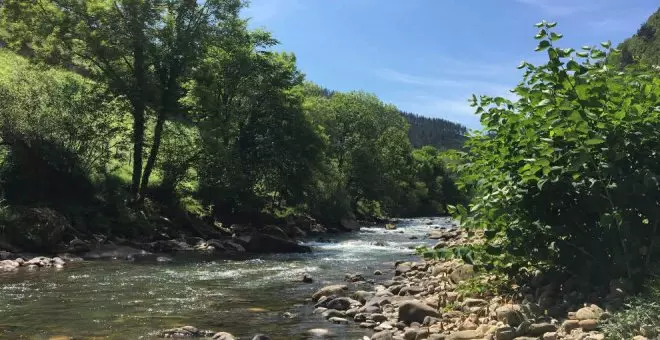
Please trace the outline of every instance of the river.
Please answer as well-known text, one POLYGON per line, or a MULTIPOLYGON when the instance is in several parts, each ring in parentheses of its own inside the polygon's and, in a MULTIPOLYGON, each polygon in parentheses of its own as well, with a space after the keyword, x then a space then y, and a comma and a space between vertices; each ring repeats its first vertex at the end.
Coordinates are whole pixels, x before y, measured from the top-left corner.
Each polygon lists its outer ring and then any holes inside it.
POLYGON ((367 279, 381 280, 391 278, 394 260, 416 259, 413 247, 431 242, 423 237, 434 227, 451 226, 451 221, 445 218, 401 220, 396 230, 385 230, 382 226, 365 228, 358 232, 324 236, 334 242, 307 242, 313 249, 312 254, 285 254, 263 255, 230 260, 179 256, 169 263, 89 262, 69 266, 61 270, 21 271, 17 273, 0 273, 0 339, 47 339, 61 337, 108 339, 152 339, 155 330, 187 325, 218 331, 227 331, 243 339, 258 333, 268 334, 274 339, 306 339, 305 330, 316 328, 329 329, 337 339, 358 339, 372 332, 354 326, 334 325, 313 314, 313 307, 307 299, 320 286, 342 282, 345 273, 360 273, 367 279), (314 278, 314 284, 297 283, 305 272, 314 278), (376 269, 383 271, 382 277, 372 275, 376 269))

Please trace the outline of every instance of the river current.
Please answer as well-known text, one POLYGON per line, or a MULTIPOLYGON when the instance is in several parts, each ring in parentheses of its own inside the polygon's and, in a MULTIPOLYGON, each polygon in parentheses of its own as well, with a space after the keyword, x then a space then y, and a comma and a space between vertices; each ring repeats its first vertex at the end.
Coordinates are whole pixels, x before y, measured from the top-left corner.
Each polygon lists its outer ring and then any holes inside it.
POLYGON ((312 254, 291 254, 257 255, 232 260, 207 258, 198 256, 177 256, 169 263, 137 263, 114 261, 85 262, 68 266, 61 270, 51 269, 30 272, 23 270, 17 273, 0 273, 0 339, 65 339, 69 337, 84 339, 152 339, 154 330, 190 325, 203 329, 229 332, 242 339, 261 333, 268 334, 274 339, 307 339, 306 331, 315 328, 328 329, 336 339, 359 339, 372 332, 352 325, 334 325, 312 313, 313 307, 307 298, 322 285, 341 283, 347 273, 360 273, 367 279, 381 280, 392 278, 393 261, 415 259, 414 246, 433 244, 424 237, 433 228, 453 225, 445 217, 401 220, 396 230, 386 230, 382 226, 363 228, 358 232, 323 236, 323 243, 313 239, 306 243, 313 248, 312 254), (313 276, 314 283, 306 284, 299 282, 304 273, 313 276), (375 270, 382 270, 383 276, 372 275, 375 270))

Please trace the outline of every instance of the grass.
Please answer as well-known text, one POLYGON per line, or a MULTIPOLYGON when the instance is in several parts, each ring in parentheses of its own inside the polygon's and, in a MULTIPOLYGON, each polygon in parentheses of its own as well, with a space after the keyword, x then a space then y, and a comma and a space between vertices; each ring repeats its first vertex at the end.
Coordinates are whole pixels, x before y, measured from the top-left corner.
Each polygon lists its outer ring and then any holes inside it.
POLYGON ((637 296, 628 299, 624 305, 624 309, 613 314, 607 323, 603 326, 603 330, 608 339, 630 339, 638 335, 643 335, 649 338, 654 339, 660 336, 660 279, 655 279, 648 284, 645 292, 637 296))

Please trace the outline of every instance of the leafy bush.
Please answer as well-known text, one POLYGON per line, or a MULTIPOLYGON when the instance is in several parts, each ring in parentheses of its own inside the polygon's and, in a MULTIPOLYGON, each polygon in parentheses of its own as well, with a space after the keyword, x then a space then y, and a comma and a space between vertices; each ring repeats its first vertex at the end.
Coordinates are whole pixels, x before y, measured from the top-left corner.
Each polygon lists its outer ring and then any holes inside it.
POLYGON ((484 131, 473 134, 467 143, 468 152, 464 153, 464 164, 458 166, 461 187, 472 192, 474 197, 469 207, 457 206, 452 210, 465 228, 483 229, 488 242, 474 254, 480 265, 516 272, 523 267, 556 267, 569 272, 594 278, 627 277, 642 281, 658 254, 660 207, 660 74, 658 67, 637 66, 621 72, 606 65, 605 60, 608 53, 617 53, 607 41, 601 44, 603 49, 585 45, 581 51, 555 46, 562 36, 553 31, 555 23, 537 23, 539 44, 536 50, 547 54, 548 62, 539 66, 523 62, 519 68, 524 70, 523 80, 514 90, 519 100, 513 101, 498 97, 473 97, 473 103, 484 127, 484 131))
POLYGON ((121 120, 123 101, 107 96, 100 86, 73 73, 55 69, 46 69, 28 64, 24 59, 5 51, 0 51, 0 60, 9 67, 0 69, 0 132, 6 154, 0 170, 5 197, 13 203, 21 204, 39 202, 58 202, 77 199, 86 200, 92 194, 91 176, 105 173, 107 164, 119 145, 125 140, 121 135, 123 124, 121 120))

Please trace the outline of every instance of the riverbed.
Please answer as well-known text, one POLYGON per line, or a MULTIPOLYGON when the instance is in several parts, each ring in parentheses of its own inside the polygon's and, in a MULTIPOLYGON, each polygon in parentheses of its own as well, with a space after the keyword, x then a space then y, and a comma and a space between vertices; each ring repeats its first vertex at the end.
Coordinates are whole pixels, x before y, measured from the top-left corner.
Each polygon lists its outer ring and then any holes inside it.
POLYGON ((48 339, 52 337, 98 338, 107 339, 152 339, 154 330, 190 325, 203 329, 229 332, 241 338, 248 338, 257 333, 269 334, 273 339, 306 339, 305 331, 315 328, 328 328, 337 339, 358 339, 372 332, 352 326, 330 324, 319 315, 312 314, 313 307, 307 299, 320 286, 337 283, 348 273, 360 273, 367 279, 377 280, 390 278, 394 260, 415 259, 414 246, 433 244, 424 237, 433 228, 451 226, 451 220, 443 218, 401 220, 396 230, 387 230, 381 226, 363 228, 358 232, 323 236, 323 240, 307 240, 314 251, 310 254, 280 254, 251 256, 229 260, 190 256, 178 256, 170 263, 96 262, 84 262, 59 270, 21 271, 17 273, 0 273, 0 339, 48 339), (315 279, 313 284, 300 283, 300 279, 306 273, 315 279), (374 275, 375 270, 383 271, 383 276, 374 275))

